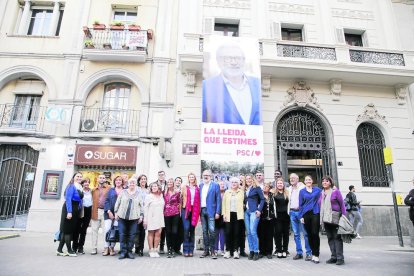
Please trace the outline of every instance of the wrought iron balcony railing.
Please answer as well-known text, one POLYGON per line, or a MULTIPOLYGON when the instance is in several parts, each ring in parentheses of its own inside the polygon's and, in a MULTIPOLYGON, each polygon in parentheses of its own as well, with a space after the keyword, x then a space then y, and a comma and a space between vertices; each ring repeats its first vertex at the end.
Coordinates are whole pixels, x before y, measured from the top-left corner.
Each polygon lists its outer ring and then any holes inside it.
POLYGON ((6 104, 2 104, 0 107, 0 129, 18 129, 31 131, 38 132, 42 132, 44 127, 45 115, 46 108, 38 105, 22 105, 6 104))
POLYGON ((143 51, 147 52, 148 38, 152 36, 152 31, 148 30, 131 31, 127 29, 121 30, 115 30, 107 28, 100 30, 95 30, 91 28, 84 27, 84 32, 85 36, 84 45, 85 49, 95 49, 120 50, 139 51, 143 51))
POLYGON ((80 132, 99 133, 106 133, 125 134, 134 136, 139 134, 139 128, 140 110, 107 109, 103 108, 83 108, 82 111, 80 126, 80 132))
POLYGON ((337 60, 335 48, 321 47, 312 46, 304 45, 283 44, 277 43, 277 55, 281 57, 288 57, 299 58, 314 59, 327 60, 336 61, 337 60))
POLYGON ((353 62, 366 63, 377 64, 390 65, 401 66, 405 66, 405 63, 403 54, 398 53, 386 52, 381 52, 362 50, 358 50, 350 49, 349 52, 350 56, 350 60, 353 62))

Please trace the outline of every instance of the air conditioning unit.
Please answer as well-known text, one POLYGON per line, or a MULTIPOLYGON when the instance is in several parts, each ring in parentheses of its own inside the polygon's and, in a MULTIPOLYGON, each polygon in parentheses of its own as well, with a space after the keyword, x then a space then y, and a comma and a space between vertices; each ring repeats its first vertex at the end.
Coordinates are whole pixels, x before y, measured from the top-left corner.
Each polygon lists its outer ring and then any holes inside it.
POLYGON ((91 119, 86 119, 85 121, 84 119, 82 126, 83 130, 89 131, 93 129, 95 126, 95 121, 91 119))

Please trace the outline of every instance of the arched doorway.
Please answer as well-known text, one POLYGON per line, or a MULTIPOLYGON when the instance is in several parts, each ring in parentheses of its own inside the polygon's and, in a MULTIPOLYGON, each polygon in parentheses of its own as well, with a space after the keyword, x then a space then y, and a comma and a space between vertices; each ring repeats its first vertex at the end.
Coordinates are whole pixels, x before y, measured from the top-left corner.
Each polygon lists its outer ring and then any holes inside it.
POLYGON ((303 108, 289 111, 284 114, 277 123, 276 132, 276 164, 286 178, 288 174, 295 173, 299 175, 301 181, 303 181, 305 175, 312 175, 315 183, 321 184, 321 179, 323 175, 331 175, 337 184, 337 175, 335 154, 333 144, 333 138, 330 129, 319 115, 309 110, 303 108))

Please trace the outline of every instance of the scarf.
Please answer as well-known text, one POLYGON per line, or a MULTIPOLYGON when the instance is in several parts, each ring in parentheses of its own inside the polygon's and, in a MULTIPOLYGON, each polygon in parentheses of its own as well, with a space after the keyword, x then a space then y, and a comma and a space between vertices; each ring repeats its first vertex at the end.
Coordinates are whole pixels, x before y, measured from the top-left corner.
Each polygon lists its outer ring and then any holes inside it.
POLYGON ((332 189, 330 188, 325 194, 324 190, 321 194, 321 204, 320 219, 320 223, 323 224, 323 222, 332 222, 332 210, 331 201, 332 189))

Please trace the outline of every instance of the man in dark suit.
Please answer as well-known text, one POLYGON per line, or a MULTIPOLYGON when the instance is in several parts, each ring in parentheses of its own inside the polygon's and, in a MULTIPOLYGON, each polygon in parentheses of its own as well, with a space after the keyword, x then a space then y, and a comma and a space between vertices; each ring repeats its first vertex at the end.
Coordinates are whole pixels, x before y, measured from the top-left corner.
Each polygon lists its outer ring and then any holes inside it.
POLYGON ((259 78, 244 75, 245 55, 241 48, 236 44, 223 44, 217 49, 216 58, 222 74, 203 81, 203 108, 202 121, 210 123, 242 124, 247 125, 261 125, 261 106, 260 91, 261 87, 259 78))
POLYGON ((216 182, 212 181, 212 173, 209 169, 202 172, 203 181, 199 187, 200 193, 201 210, 200 214, 203 234, 204 252, 200 257, 205 258, 211 254, 213 259, 217 259, 217 255, 215 251, 215 220, 219 219, 221 211, 221 198, 219 186, 216 182))

